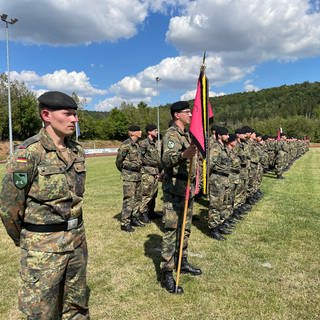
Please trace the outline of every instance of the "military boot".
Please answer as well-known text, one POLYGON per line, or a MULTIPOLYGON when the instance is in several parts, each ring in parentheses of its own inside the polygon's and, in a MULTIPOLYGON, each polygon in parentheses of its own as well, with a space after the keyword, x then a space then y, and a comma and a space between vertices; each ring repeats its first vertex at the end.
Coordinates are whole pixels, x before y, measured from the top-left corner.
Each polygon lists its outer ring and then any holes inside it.
POLYGON ((121 230, 126 232, 130 232, 130 233, 135 231, 135 229, 130 225, 132 224, 124 224, 126 225, 121 225, 121 230))
POLYGON ((176 283, 173 277, 173 275, 172 271, 164 271, 161 283, 164 288, 169 292, 175 294, 181 294, 184 292, 182 287, 178 286, 176 289, 176 283))
POLYGON ((233 233, 231 232, 233 231, 227 230, 222 224, 220 227, 219 225, 218 231, 219 229, 219 233, 226 235, 233 233))
POLYGON ((141 222, 137 217, 133 217, 131 220, 131 225, 137 227, 143 227, 145 226, 144 223, 141 222))
POLYGON ((197 276, 202 274, 202 272, 200 268, 197 268, 189 264, 189 263, 186 257, 184 257, 182 258, 181 269, 181 273, 188 274, 190 274, 194 276, 197 276))
POLYGON ((147 214, 148 213, 144 213, 140 215, 140 221, 146 224, 150 223, 151 222, 147 214))
POLYGON ((278 174, 277 177, 277 179, 283 179, 285 178, 281 175, 283 174, 278 174))
POLYGON ((215 229, 210 229, 210 235, 209 233, 210 237, 211 237, 219 241, 222 241, 227 239, 223 237, 220 233, 217 228, 213 228, 215 229))

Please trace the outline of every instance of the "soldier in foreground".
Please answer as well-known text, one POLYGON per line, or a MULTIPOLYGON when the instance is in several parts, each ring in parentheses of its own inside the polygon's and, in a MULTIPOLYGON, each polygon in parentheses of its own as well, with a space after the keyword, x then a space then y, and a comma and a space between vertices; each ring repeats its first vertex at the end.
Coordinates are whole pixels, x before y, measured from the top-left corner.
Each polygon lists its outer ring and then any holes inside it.
MULTIPOLYGON (((164 233, 162 241, 161 262, 160 266, 162 273, 162 284, 168 292, 181 294, 184 290, 180 286, 176 289, 176 283, 173 277, 173 271, 177 266, 177 261, 179 249, 179 244, 184 208, 185 197, 188 175, 189 160, 196 154, 196 149, 195 145, 191 144, 189 135, 185 130, 187 125, 189 125, 191 120, 191 111, 188 102, 184 101, 180 101, 171 105, 171 115, 174 122, 167 131, 163 139, 163 146, 162 163, 164 171, 163 188, 163 192, 164 206, 163 211, 164 233)), ((184 237, 182 258, 181 272, 199 276, 203 272, 198 268, 194 267, 188 263, 187 256, 188 241, 191 231, 191 225, 193 206, 193 190, 191 190, 190 201, 189 199, 186 227, 183 237, 184 237)), ((192 170, 191 182, 194 180, 194 167, 192 170)))
POLYGON ((134 227, 141 227, 145 225, 140 221, 139 207, 141 202, 141 164, 142 166, 140 147, 138 143, 139 138, 141 138, 142 132, 139 126, 131 125, 128 129, 129 138, 122 143, 118 150, 116 161, 116 166, 121 173, 123 184, 123 202, 121 216, 121 230, 128 232, 133 232, 135 231, 134 227))
POLYGON ((88 296, 86 281, 86 273, 88 254, 82 214, 82 209, 86 170, 83 150, 80 145, 69 138, 75 131, 77 105, 71 97, 61 92, 47 92, 39 97, 39 110, 44 126, 37 135, 30 138, 17 148, 12 158, 8 161, 6 174, 2 183, 2 190, 0 194, 0 214, 5 227, 9 235, 17 246, 21 248, 20 272, 21 278, 21 285, 19 293, 19 309, 27 319, 47 320, 52 319, 89 319, 88 296))

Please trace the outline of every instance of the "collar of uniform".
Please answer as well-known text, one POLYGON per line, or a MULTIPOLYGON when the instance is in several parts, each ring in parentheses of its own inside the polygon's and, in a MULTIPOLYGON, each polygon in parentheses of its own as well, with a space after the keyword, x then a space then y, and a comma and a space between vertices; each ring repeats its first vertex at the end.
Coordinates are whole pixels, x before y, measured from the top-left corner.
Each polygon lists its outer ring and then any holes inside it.
POLYGON ((175 127, 176 129, 180 134, 181 135, 188 136, 188 132, 183 130, 178 126, 174 123, 173 125, 174 129, 175 127))
MULTIPOLYGON (((51 151, 56 151, 57 149, 57 148, 52 139, 48 133, 44 128, 42 128, 39 133, 41 143, 44 148, 51 151)), ((74 151, 76 150, 76 148, 71 142, 70 144, 70 139, 66 138, 65 139, 66 146, 74 151)))

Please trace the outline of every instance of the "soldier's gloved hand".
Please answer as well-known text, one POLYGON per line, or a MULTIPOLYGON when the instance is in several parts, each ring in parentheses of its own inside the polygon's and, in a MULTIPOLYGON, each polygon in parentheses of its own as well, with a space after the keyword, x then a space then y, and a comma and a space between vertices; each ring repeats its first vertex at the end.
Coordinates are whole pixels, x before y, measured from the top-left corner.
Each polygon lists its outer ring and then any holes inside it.
POLYGON ((197 148, 196 147, 194 144, 190 144, 190 146, 183 152, 181 156, 186 159, 191 159, 196 153, 197 148))

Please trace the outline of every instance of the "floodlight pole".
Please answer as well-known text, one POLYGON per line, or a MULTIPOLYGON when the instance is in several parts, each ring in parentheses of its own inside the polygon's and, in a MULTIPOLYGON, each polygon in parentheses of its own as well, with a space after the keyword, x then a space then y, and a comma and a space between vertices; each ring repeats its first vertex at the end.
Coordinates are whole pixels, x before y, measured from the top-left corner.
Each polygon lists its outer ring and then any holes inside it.
POLYGON ((14 24, 19 20, 15 18, 13 19, 7 20, 8 16, 9 15, 3 14, 1 15, 1 19, 4 23, 5 21, 6 37, 6 48, 7 68, 7 80, 8 100, 8 111, 9 131, 9 137, 10 155, 10 159, 13 155, 13 145, 12 124, 11 103, 10 77, 10 73, 9 52, 9 30, 8 26, 9 24, 13 25, 14 24))
MULTIPOLYGON (((158 136, 158 143, 160 147, 160 103, 158 100, 158 104, 159 104, 157 108, 157 120, 158 136)), ((156 91, 157 96, 159 96, 159 91, 158 84, 161 79, 158 77, 156 77, 156 89, 157 93, 156 91)))

